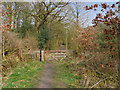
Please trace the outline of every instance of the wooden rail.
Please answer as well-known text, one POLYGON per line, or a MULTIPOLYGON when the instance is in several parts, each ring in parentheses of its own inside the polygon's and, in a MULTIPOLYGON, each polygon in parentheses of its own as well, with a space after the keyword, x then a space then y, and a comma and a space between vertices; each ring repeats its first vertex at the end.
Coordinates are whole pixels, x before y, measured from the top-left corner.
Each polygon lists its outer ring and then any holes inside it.
POLYGON ((44 53, 66 53, 66 50, 51 50, 49 51, 44 51, 44 53))
MULTIPOLYGON (((67 51, 65 50, 44 50, 46 51, 42 50, 41 53, 41 57, 42 61, 48 60, 51 59, 51 60, 56 59, 64 59, 66 57, 67 53, 67 51)), ((34 57, 38 59, 39 61, 40 57, 40 51, 33 51, 29 53, 24 53, 22 54, 26 54, 31 56, 31 59, 34 59, 34 57)))
POLYGON ((46 61, 46 59, 48 60, 52 59, 50 60, 56 59, 54 60, 60 59, 64 59, 66 57, 67 53, 67 51, 65 50, 52 50, 48 51, 44 51, 44 57, 46 61))

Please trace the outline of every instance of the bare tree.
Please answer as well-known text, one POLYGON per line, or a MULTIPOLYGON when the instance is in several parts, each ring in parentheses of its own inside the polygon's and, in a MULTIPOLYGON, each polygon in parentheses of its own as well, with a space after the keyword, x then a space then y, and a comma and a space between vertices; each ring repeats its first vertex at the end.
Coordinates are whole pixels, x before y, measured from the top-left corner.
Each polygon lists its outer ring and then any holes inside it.
POLYGON ((70 3, 58 2, 39 2, 35 3, 37 2, 32 2, 31 4, 30 2, 28 6, 27 3, 25 7, 27 8, 23 8, 22 11, 26 13, 27 14, 28 14, 33 17, 34 17, 35 21, 35 25, 37 28, 38 30, 40 26, 46 23, 47 23, 47 19, 50 17, 53 17, 53 21, 55 19, 62 20, 66 17, 63 15, 61 15, 61 12, 63 8, 69 4, 70 3), (29 6, 30 4, 30 8, 29 6), (29 7, 29 11, 28 9, 29 7))

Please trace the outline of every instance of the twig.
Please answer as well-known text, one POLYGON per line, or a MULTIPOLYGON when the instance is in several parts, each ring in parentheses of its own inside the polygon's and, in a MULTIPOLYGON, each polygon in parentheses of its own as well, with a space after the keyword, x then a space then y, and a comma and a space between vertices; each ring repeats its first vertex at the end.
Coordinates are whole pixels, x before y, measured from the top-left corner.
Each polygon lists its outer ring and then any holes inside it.
POLYGON ((93 56, 89 59, 84 61, 88 61, 92 59, 93 58, 95 57, 93 56))
POLYGON ((90 59, 86 60, 81 60, 78 62, 76 63, 79 63, 83 61, 88 61, 94 58, 94 57, 93 55, 90 59))
POLYGON ((106 78, 101 80, 89 88, 92 88, 99 84, 100 82, 108 78, 109 77, 106 78))
POLYGON ((87 88, 90 82, 90 79, 92 78, 89 77, 86 82, 85 88, 86 87, 87 88))

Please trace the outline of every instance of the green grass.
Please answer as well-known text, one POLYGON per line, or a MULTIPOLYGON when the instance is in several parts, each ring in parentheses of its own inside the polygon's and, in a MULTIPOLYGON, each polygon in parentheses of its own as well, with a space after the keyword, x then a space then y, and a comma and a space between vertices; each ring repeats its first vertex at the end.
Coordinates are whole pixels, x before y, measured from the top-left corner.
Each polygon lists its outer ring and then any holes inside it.
POLYGON ((40 62, 35 60, 30 62, 29 62, 26 64, 17 66, 14 70, 12 74, 7 78, 9 79, 3 78, 3 82, 4 82, 3 88, 30 88, 31 86, 31 88, 36 86, 38 82, 40 79, 41 74, 43 67, 43 62, 40 62))
MULTIPOLYGON (((56 68, 55 68, 56 74, 54 75, 54 78, 56 80, 64 83, 67 84, 67 88, 76 88, 75 83, 76 80, 81 79, 81 77, 77 77, 74 72, 71 71, 73 70, 73 67, 70 67, 70 68, 65 67, 67 66, 67 64, 70 64, 70 62, 68 61, 65 62, 65 61, 58 61, 53 64, 56 64, 56 68), (72 73, 71 72, 72 72, 72 73)), ((56 88, 60 88, 61 86, 57 85, 56 88)))

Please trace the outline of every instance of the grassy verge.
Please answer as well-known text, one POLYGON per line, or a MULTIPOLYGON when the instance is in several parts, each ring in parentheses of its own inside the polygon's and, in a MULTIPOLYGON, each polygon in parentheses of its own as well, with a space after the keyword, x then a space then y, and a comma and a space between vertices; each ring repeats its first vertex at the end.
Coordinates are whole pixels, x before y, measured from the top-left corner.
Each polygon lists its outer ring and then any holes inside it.
POLYGON ((40 79, 40 77, 43 67, 43 62, 40 62, 36 60, 30 62, 17 66, 9 77, 4 77, 3 80, 3 88, 31 88, 35 87, 40 79))
POLYGON ((65 87, 70 88, 76 88, 75 83, 76 80, 81 78, 82 77, 77 77, 73 71, 72 73, 73 67, 69 68, 67 68, 67 64, 71 64, 70 63, 69 61, 57 61, 53 63, 56 65, 55 72, 56 70, 56 72, 54 76, 56 86, 55 84, 55 88, 64 88, 65 85, 65 87), (64 83, 64 86, 62 83, 62 87, 61 84, 57 83, 60 82, 64 83))

